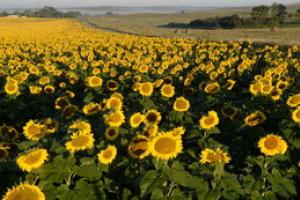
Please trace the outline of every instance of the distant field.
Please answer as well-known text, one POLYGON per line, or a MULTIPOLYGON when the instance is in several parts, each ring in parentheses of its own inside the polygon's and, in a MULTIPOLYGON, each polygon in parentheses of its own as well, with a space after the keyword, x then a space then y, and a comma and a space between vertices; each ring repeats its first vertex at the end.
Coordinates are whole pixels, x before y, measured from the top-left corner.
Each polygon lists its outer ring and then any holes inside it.
POLYGON ((174 28, 165 28, 160 26, 170 23, 168 22, 187 23, 195 19, 205 18, 219 16, 224 16, 233 14, 237 14, 241 16, 249 16, 250 8, 236 8, 234 9, 224 9, 180 14, 140 14, 122 15, 98 17, 86 17, 82 19, 91 26, 102 29, 119 32, 138 34, 152 36, 175 37, 194 37, 211 40, 244 40, 249 39, 262 42, 272 42, 286 44, 300 43, 300 28, 289 28, 279 29, 275 31, 271 31, 270 29, 246 29, 224 30, 215 30, 189 29, 187 33, 185 29, 178 29, 177 34, 174 28))

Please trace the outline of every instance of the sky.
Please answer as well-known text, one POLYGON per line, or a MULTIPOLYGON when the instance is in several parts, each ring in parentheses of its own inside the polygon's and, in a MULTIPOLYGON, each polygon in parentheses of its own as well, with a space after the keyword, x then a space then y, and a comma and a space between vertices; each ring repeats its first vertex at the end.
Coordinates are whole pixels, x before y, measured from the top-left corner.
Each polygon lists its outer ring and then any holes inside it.
POLYGON ((232 6, 249 6, 265 4, 272 4, 272 2, 276 2, 285 4, 290 3, 300 2, 300 0, 208 0, 149 0, 0 0, 0 8, 35 8, 42 7, 46 5, 48 6, 61 7, 71 7, 94 6, 131 6, 135 7, 142 6, 176 6, 176 5, 208 7, 211 6, 215 7, 232 6))

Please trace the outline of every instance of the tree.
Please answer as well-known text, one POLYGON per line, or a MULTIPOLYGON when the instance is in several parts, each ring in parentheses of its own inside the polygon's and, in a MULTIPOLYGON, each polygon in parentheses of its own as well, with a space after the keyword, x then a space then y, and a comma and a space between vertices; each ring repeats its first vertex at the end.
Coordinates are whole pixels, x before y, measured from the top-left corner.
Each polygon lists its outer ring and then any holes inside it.
POLYGON ((287 10, 286 6, 285 6, 282 4, 273 3, 273 5, 271 7, 271 16, 273 20, 274 21, 278 23, 283 23, 286 15, 287 14, 287 10))
POLYGON ((261 6, 254 7, 251 12, 251 15, 253 19, 266 19, 268 15, 268 13, 270 9, 268 6, 261 5, 261 6))
POLYGON ((296 11, 296 15, 299 20, 300 20, 300 8, 296 11))

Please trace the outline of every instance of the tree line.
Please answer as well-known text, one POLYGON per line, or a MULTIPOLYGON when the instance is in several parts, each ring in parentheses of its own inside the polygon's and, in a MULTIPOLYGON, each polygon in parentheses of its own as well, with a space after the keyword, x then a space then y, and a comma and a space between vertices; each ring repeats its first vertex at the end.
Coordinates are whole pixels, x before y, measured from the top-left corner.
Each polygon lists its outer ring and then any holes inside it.
POLYGON ((58 11, 56 8, 47 6, 43 8, 35 11, 32 10, 16 11, 12 13, 5 12, 0 13, 0 16, 5 17, 3 16, 15 15, 28 17, 32 17, 51 18, 75 18, 81 16, 81 13, 78 11, 72 11, 66 12, 58 11))
POLYGON ((213 29, 222 28, 226 29, 239 28, 256 28, 271 27, 280 26, 295 25, 300 25, 300 8, 294 13, 288 13, 286 5, 274 3, 273 5, 269 7, 264 5, 253 7, 249 17, 241 17, 237 15, 226 16, 222 17, 209 18, 205 19, 198 19, 194 20, 187 24, 169 23, 166 27, 179 28, 198 28, 213 29), (294 19, 292 20, 286 20, 288 19, 294 19))

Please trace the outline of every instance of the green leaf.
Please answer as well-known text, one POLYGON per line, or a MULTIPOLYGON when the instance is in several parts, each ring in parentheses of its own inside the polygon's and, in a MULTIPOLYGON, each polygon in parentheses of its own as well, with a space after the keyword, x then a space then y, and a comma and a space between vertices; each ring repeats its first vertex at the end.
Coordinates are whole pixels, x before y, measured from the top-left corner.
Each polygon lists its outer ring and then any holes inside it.
POLYGON ((155 182, 157 179, 157 175, 156 171, 152 170, 150 170, 146 172, 142 179, 140 184, 141 196, 144 196, 150 193, 151 192, 150 190, 150 186, 155 183, 155 182))
POLYGON ((167 177, 170 181, 177 183, 185 187, 186 187, 198 190, 202 190, 203 188, 208 190, 208 187, 206 183, 200 178, 192 175, 186 171, 181 169, 172 169, 165 167, 163 168, 163 172, 167 177))
POLYGON ((170 199, 175 200, 181 200, 185 199, 185 197, 183 193, 178 189, 174 189, 171 194, 170 199))
POLYGON ((227 176, 223 176, 221 180, 221 186, 227 191, 233 191, 239 194, 242 194, 243 192, 241 188, 241 186, 238 180, 237 180, 236 176, 232 175, 225 175, 227 176))
POLYGON ((167 198, 163 195, 163 191, 160 189, 156 189, 152 192, 151 199, 152 200, 164 200, 167 198))
POLYGON ((74 169, 75 174, 81 177, 88 178, 90 180, 95 180, 100 179, 101 175, 101 173, 96 164, 91 164, 89 165, 83 165, 79 167, 80 166, 76 166, 74 169))

